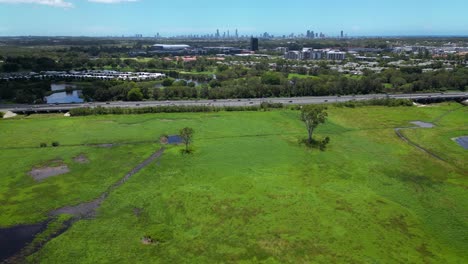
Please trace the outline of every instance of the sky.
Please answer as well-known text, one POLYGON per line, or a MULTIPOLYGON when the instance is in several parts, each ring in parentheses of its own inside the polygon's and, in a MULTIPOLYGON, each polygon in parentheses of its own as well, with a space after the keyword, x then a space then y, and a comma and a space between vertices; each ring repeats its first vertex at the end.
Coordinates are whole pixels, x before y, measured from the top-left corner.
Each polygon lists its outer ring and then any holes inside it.
POLYGON ((222 32, 230 30, 231 34, 237 29, 240 35, 256 35, 265 32, 276 35, 304 33, 308 30, 325 33, 330 36, 339 36, 341 29, 349 36, 392 36, 415 35, 468 35, 468 0, 347 0, 290 0, 286 1, 272 0, 139 0, 0 0, 0 36, 114 36, 142 34, 146 36, 153 36, 158 33, 162 36, 170 36, 186 34, 214 34, 217 28, 222 32))

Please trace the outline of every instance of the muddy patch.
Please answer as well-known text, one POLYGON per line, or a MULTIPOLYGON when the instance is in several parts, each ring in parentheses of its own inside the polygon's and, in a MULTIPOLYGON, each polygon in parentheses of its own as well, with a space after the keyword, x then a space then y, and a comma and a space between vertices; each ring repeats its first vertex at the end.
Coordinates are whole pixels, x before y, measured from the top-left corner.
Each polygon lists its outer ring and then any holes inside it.
POLYGON ((102 196, 90 202, 82 203, 75 206, 69 206, 61 208, 55 210, 50 213, 51 216, 57 216, 61 214, 67 214, 82 219, 90 219, 96 216, 96 209, 100 206, 106 197, 108 195, 100 195, 102 196))
POLYGON ((466 150, 468 150, 468 136, 461 136, 463 137, 454 138, 453 140, 458 143, 458 144, 466 150))
POLYGON ((33 168, 29 173, 29 175, 34 178, 33 179, 37 181, 41 181, 48 178, 60 175, 66 174, 70 172, 70 170, 67 165, 62 162, 64 161, 59 160, 55 160, 47 163, 47 164, 40 167, 33 168))
POLYGON ((160 139, 160 143, 166 145, 168 144, 168 137, 166 136, 162 136, 160 139))
POLYGON ((431 123, 419 121, 414 121, 410 123, 413 124, 421 128, 431 128, 435 127, 435 125, 431 123))
POLYGON ((89 163, 89 160, 85 154, 81 154, 79 155, 74 158, 73 157, 74 162, 80 164, 84 164, 89 163))
POLYGON ((38 224, 30 225, 26 225, 16 226, 8 228, 0 228, 0 262, 1 262, 20 252, 25 246, 33 241, 35 236, 45 230, 47 226, 47 222, 38 224))

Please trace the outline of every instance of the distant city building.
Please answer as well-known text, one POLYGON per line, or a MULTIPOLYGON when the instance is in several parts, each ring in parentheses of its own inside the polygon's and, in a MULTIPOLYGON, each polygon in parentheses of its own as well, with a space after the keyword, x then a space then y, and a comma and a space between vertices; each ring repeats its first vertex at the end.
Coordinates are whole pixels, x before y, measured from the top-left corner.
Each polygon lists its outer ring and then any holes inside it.
POLYGON ((341 34, 341 38, 344 38, 344 31, 342 29, 341 34))
POLYGON ((326 55, 327 55, 327 60, 345 60, 346 56, 346 54, 345 52, 335 51, 328 51, 326 55))
POLYGON ((275 48, 275 51, 279 52, 284 54, 285 53, 289 51, 289 48, 287 47, 277 47, 279 48, 275 48))
POLYGON ((346 58, 346 52, 336 51, 331 50, 327 49, 319 49, 305 48, 301 51, 287 51, 283 54, 285 59, 296 60, 320 60, 324 59, 329 60, 345 60, 346 58))
POLYGON ((253 38, 251 38, 250 49, 252 51, 258 51, 259 49, 259 42, 258 38, 251 37, 253 38))
POLYGON ((294 60, 301 60, 303 59, 302 55, 304 55, 299 51, 289 51, 285 53, 284 57, 285 59, 294 60))

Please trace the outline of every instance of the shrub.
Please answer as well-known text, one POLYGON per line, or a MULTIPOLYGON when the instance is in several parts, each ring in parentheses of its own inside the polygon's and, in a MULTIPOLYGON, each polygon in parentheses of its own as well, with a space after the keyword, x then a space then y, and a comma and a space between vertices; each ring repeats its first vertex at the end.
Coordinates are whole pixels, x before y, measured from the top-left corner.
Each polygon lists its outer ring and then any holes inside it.
POLYGON ((3 112, 0 112, 0 119, 3 118, 4 114, 3 112))
POLYGON ((323 140, 319 140, 313 139, 312 142, 309 142, 308 139, 303 139, 299 142, 310 148, 317 148, 321 150, 321 151, 325 151, 327 146, 330 142, 330 138, 329 137, 325 137, 323 140))
POLYGON ((61 146, 60 145, 60 143, 56 141, 54 141, 53 143, 52 141, 52 146, 55 147, 61 146))
POLYGON ((174 84, 174 79, 168 78, 167 78, 163 80, 162 83, 163 86, 166 87, 172 86, 173 82, 174 84))
POLYGON ((188 155, 193 154, 194 150, 190 148, 188 149, 180 149, 180 153, 183 155, 188 155))
POLYGON ((40 143, 40 147, 42 148, 46 148, 47 147, 47 143, 40 143))
POLYGON ((390 107, 407 106, 413 106, 413 102, 411 100, 407 99, 403 99, 381 98, 379 99, 377 98, 373 99, 360 101, 352 101, 337 103, 333 104, 338 107, 346 107, 351 108, 367 106, 386 106, 390 107))
POLYGON ((262 109, 266 111, 267 110, 270 108, 283 108, 283 104, 281 103, 264 102, 262 102, 260 106, 261 108, 262 109))

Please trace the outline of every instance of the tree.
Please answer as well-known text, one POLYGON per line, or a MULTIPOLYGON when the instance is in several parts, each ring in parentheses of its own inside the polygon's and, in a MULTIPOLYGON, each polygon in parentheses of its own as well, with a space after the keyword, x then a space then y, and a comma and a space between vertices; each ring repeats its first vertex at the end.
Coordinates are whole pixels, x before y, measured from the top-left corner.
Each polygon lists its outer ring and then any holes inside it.
POLYGON ((174 82, 174 80, 169 78, 167 78, 163 80, 162 84, 165 88, 166 87, 172 86, 172 85, 174 82))
POLYGON ((193 137, 194 131, 192 128, 186 127, 182 129, 181 129, 179 134, 182 139, 182 140, 185 145, 185 153, 190 153, 189 146, 189 144, 193 141, 193 137))
POLYGON ((261 80, 261 81, 263 84, 274 85, 280 85, 281 83, 281 74, 276 72, 266 72, 262 75, 261 80))
POLYGON ((323 124, 326 120, 328 115, 326 111, 327 107, 326 106, 318 105, 307 105, 302 107, 301 114, 301 120, 305 123, 308 133, 308 143, 312 145, 313 141, 312 136, 314 131, 319 124, 323 124))
POLYGON ((133 88, 128 92, 127 96, 127 100, 130 101, 141 101, 143 98, 143 94, 140 89, 141 88, 133 88))

